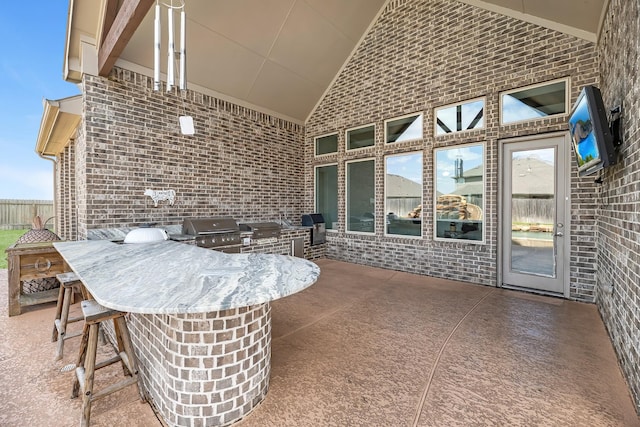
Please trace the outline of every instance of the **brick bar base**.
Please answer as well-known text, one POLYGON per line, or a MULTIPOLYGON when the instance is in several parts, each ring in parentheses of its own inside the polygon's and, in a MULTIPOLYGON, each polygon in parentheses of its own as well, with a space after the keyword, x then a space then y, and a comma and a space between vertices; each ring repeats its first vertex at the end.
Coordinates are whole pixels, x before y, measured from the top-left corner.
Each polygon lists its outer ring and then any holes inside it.
POLYGON ((232 424, 245 416, 264 399, 269 387, 271 330, 271 311, 269 303, 260 305, 216 312, 197 314, 132 314, 128 316, 128 325, 139 364, 145 393, 169 426, 222 426, 232 424))

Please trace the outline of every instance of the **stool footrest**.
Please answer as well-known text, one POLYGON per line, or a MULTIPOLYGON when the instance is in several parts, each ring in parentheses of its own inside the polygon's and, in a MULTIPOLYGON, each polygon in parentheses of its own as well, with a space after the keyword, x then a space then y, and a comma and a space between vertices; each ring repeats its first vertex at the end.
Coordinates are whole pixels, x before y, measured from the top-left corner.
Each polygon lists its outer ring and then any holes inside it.
MULTIPOLYGON (((122 389, 130 385, 137 383, 138 379, 136 375, 134 375, 126 379, 113 384, 104 388, 92 395, 92 401, 122 389)), ((84 385, 85 375, 85 371, 83 367, 76 367, 76 375, 80 383, 80 389, 81 395, 85 393, 84 385)))
POLYGON ((84 320, 84 318, 83 316, 79 316, 77 317, 69 318, 67 321, 67 323, 73 323, 84 320))
POLYGON ((82 335, 82 331, 76 331, 78 332, 69 333, 65 333, 63 337, 64 341, 65 340, 77 337, 82 335))
POLYGON ((95 366, 95 370, 97 370, 121 361, 121 355, 117 355, 109 359, 96 364, 95 366))
POLYGON ((137 383, 138 380, 136 376, 133 376, 119 382, 106 387, 98 391, 92 395, 92 401, 99 399, 129 386, 137 383))
MULTIPOLYGON (((62 327, 62 323, 61 319, 55 319, 54 322, 56 329, 60 335, 66 332, 66 327, 64 331, 63 331, 62 327)), ((84 318, 82 317, 75 317, 67 320, 66 324, 78 322, 79 321, 84 320, 84 318)), ((76 334, 73 336, 77 336, 81 334, 79 333, 80 334, 76 334)))

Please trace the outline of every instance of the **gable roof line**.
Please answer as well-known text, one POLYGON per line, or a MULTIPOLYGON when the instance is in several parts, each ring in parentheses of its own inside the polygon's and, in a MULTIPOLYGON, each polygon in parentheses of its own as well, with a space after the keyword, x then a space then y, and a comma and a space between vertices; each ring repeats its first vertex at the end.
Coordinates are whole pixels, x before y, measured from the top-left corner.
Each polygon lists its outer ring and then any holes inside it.
POLYGON ((362 34, 359 40, 354 46, 352 50, 345 60, 340 68, 329 83, 303 122, 306 124, 311 117, 315 114, 316 110, 333 87, 333 86, 359 48, 371 30, 375 25, 382 14, 386 9, 391 0, 386 0, 376 15, 371 21, 366 29, 362 34))
MULTIPOLYGON (((560 32, 595 43, 597 42, 604 16, 604 11, 608 8, 604 6, 600 19, 597 32, 598 34, 583 30, 574 27, 549 20, 501 6, 496 5, 482 0, 457 0, 463 3, 493 12, 537 25, 560 32)), ((608 7, 609 0, 606 0, 608 7)))

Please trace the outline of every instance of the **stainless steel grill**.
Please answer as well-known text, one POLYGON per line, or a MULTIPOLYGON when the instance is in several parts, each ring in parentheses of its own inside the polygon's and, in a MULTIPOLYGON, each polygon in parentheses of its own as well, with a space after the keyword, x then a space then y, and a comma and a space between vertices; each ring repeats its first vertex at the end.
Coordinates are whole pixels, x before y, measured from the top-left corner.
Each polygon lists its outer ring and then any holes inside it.
POLYGON ((273 222, 264 222, 262 223, 251 223, 239 224, 240 229, 243 231, 251 231, 253 239, 259 239, 279 237, 281 233, 281 225, 277 223, 273 222))
POLYGON ((200 247, 208 248, 228 253, 239 253, 241 245, 240 234, 240 230, 236 221, 230 217, 219 217, 205 218, 196 217, 192 218, 184 218, 182 229, 182 234, 195 236, 195 244, 200 247))
POLYGON ((326 242, 326 226, 324 218, 322 214, 319 213, 303 214, 302 217, 302 226, 311 226, 311 245, 321 244, 326 242))

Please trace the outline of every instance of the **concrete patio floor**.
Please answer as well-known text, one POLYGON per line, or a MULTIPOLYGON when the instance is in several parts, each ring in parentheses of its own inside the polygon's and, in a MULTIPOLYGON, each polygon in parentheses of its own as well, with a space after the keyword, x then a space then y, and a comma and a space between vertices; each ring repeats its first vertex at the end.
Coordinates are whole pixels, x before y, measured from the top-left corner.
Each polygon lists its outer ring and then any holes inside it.
MULTIPOLYGON (((236 426, 640 426, 639 420, 612 348, 595 306, 552 298, 319 259, 322 274, 318 282, 308 290, 272 303, 272 366, 270 388, 265 401, 236 426)), ((0 352, 0 426, 78 426, 81 402, 70 398, 73 373, 60 370, 75 360, 79 339, 67 341, 63 361, 54 361, 55 344, 50 342, 55 305, 33 308, 19 316, 7 317, 7 270, 0 270, 0 329, 3 343, 0 352)), ((94 403, 91 420, 93 426, 161 426, 149 405, 140 403, 133 386, 94 403)), ((118 364, 97 372, 96 382, 122 375, 118 364)), ((111 351, 108 344, 99 349, 105 355, 111 351)))

